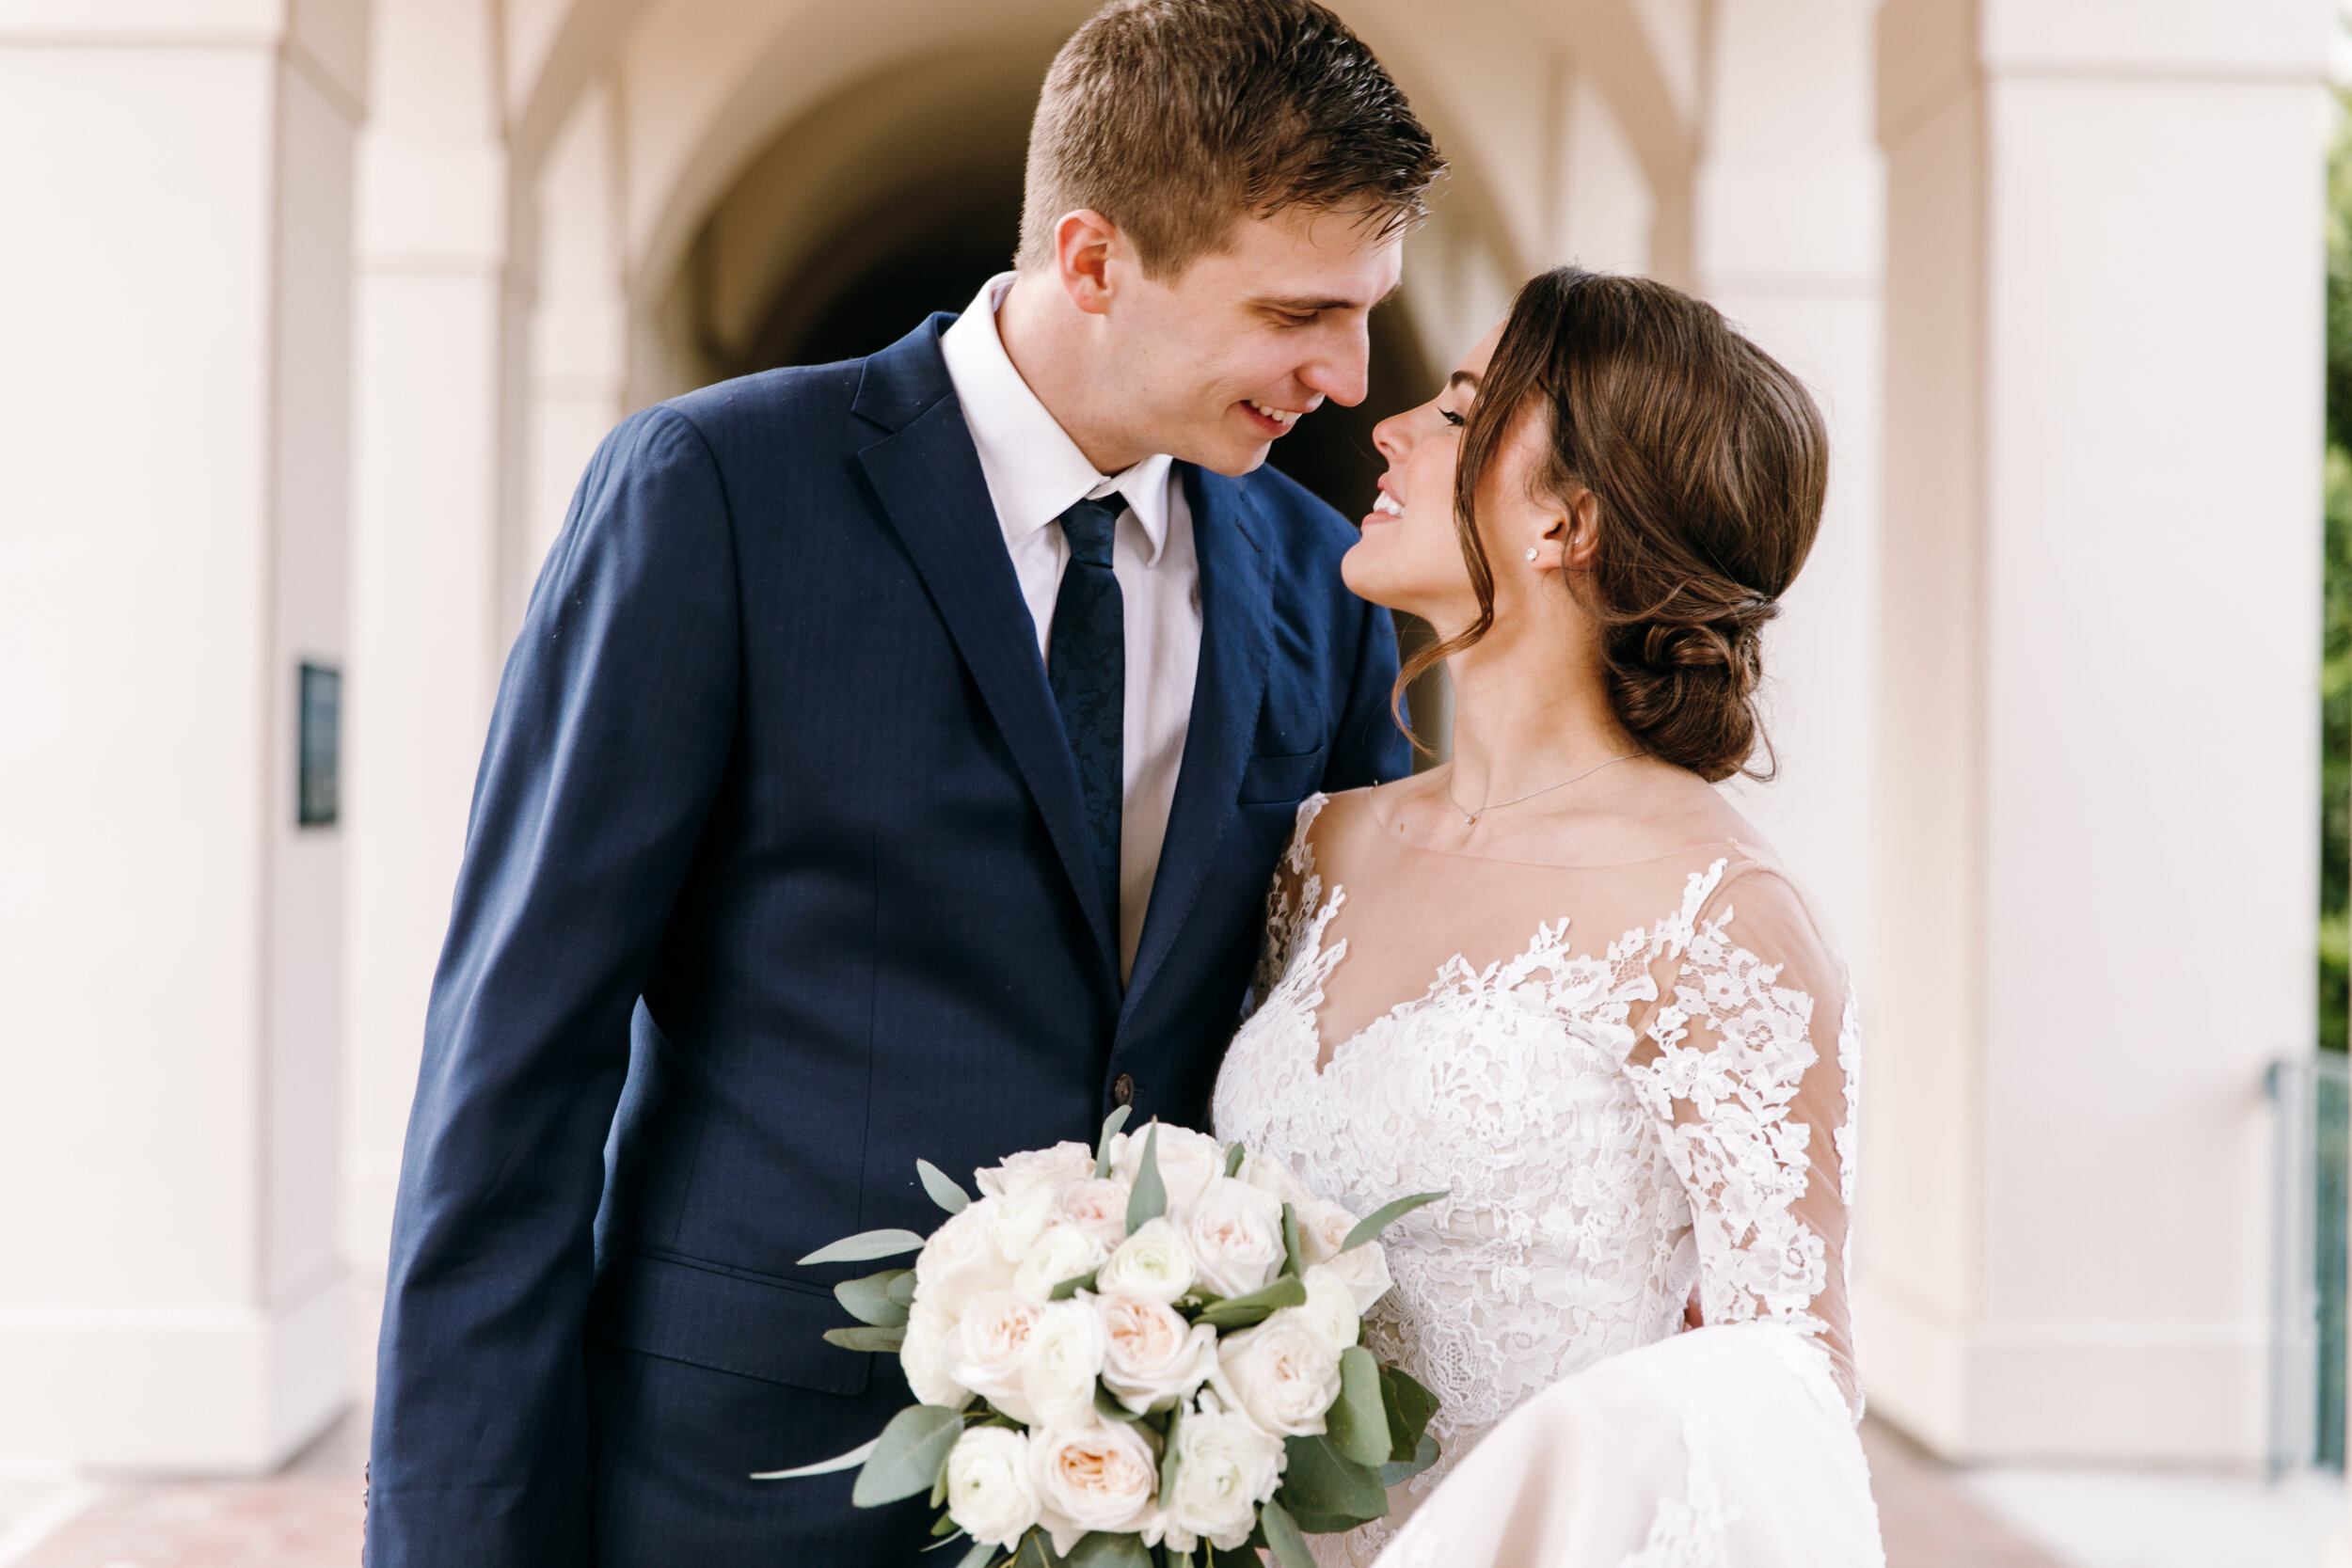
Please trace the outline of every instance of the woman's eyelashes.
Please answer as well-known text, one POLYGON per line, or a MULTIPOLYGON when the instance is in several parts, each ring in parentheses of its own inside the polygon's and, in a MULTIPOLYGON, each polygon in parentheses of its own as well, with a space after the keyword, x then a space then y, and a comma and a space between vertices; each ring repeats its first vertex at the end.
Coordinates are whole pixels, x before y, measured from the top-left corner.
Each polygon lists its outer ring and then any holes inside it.
POLYGON ((1465 424, 1465 420, 1461 414, 1438 406, 1438 411, 1448 425, 1459 428, 1465 424))

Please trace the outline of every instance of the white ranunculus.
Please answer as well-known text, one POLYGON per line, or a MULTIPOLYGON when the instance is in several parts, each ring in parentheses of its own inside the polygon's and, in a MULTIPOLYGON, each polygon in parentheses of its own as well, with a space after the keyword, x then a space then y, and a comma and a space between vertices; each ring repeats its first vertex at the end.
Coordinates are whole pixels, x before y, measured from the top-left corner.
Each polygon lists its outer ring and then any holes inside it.
POLYGON ((1013 1549, 1022 1535, 1038 1522, 1039 1507, 1027 1435, 1002 1426, 980 1426, 964 1432, 951 1451, 946 1465, 946 1508, 950 1518, 976 1541, 1013 1549))
POLYGON ((1065 1140, 1049 1148, 1025 1151, 1009 1156, 996 1166, 975 1170, 975 1181, 984 1196, 1012 1197, 1039 1185, 1057 1186, 1063 1182, 1093 1177, 1095 1156, 1084 1144, 1065 1140))
POLYGON ((1040 1182, 1004 1198, 983 1199, 981 1204, 991 1206, 989 1227, 1000 1254, 1008 1263, 1018 1265, 1052 1222, 1051 1215, 1057 1185, 1040 1182))
POLYGON ((1041 1300, 1049 1299, 1053 1289, 1060 1283, 1096 1272, 1108 1257, 1110 1250, 1099 1238, 1074 1227, 1053 1224, 1042 1232, 1020 1262, 1013 1275, 1013 1288, 1041 1300))
POLYGON ((1160 1499, 1166 1521, 1166 1542, 1175 1550, 1189 1551, 1204 1537, 1221 1551, 1240 1548, 1254 1528, 1257 1509, 1279 1486, 1286 1457, 1281 1439, 1263 1431, 1243 1412, 1221 1410, 1214 1395, 1203 1395, 1200 1410, 1184 1414, 1177 1424, 1174 1438, 1176 1456, 1169 1494, 1160 1499))
POLYGON ((1049 1213, 1052 1222, 1072 1227, 1097 1237, 1107 1247, 1116 1247, 1127 1238, 1126 1215, 1130 1196, 1129 1188, 1112 1180, 1088 1180, 1065 1183, 1056 1189, 1049 1213))
POLYGON ((1308 1300, 1295 1310, 1327 1339, 1336 1354, 1358 1344, 1360 1331, 1360 1317, 1348 1281, 1327 1265, 1310 1265, 1302 1275, 1308 1300))
POLYGON ((1003 1257, 993 1239, 992 1223, 995 1207, 993 1200, 983 1200, 948 1218, 928 1239, 915 1259, 916 1301, 928 1304, 954 1319, 974 1296, 1010 1285, 1013 1263, 1003 1257))
POLYGON ((1302 1213, 1315 1198, 1286 1164, 1279 1159, 1251 1150, 1246 1155, 1238 1173, 1239 1178, 1249 1184, 1273 1194, 1279 1201, 1290 1204, 1302 1213))
POLYGON ((1138 1176, 1146 1143, 1156 1129, 1154 1161, 1162 1180, 1170 1214, 1180 1214, 1214 1179, 1221 1178, 1225 1155, 1221 1146, 1211 1136, 1180 1127, 1155 1122, 1150 1129, 1116 1135, 1112 1151, 1112 1172, 1131 1187, 1138 1176))
POLYGON ((1358 1217, 1340 1204, 1317 1201, 1299 1212, 1303 1262, 1327 1267, 1348 1285, 1359 1313, 1366 1312, 1391 1286, 1384 1250, 1376 1238, 1344 1253, 1338 1250, 1358 1222, 1358 1217))
POLYGON ((920 1402, 961 1411, 975 1396, 949 1377, 946 1368, 946 1340, 957 1323, 954 1317, 930 1303, 918 1300, 911 1310, 900 1352, 901 1369, 912 1392, 920 1402))
POLYGON ((1098 1418, 1094 1406, 1097 1381, 1104 1366, 1107 1339, 1104 1323, 1090 1302, 1075 1298, 1047 1305, 1030 1334, 1023 1385, 1034 1424, 1061 1429, 1077 1428, 1098 1418))
POLYGON ((1252 1292, 1271 1281, 1286 1259, 1280 1225, 1280 1201, 1269 1193, 1237 1180, 1217 1177, 1179 1218, 1177 1227, 1195 1265, 1200 1285, 1221 1296, 1232 1297, 1252 1292))
POLYGON ((1158 1466, 1149 1448, 1131 1424, 1097 1421, 1094 1425, 1072 1430, 1042 1429, 1031 1433, 1029 1449, 1040 1507, 1040 1521, 1052 1535, 1056 1552, 1067 1555, 1089 1530, 1120 1533, 1142 1531, 1152 1517, 1158 1466))
POLYGON ((1227 1404, 1243 1410, 1265 1431, 1278 1435, 1319 1434, 1326 1431, 1326 1414, 1340 1393, 1341 1378, 1338 1354, 1324 1332, 1294 1307, 1278 1310, 1255 1327, 1224 1337, 1219 1345, 1220 1366, 1214 1384, 1227 1404))
POLYGON ((1122 1293, 1095 1296, 1091 1302, 1105 1330, 1106 1345, 1102 1373, 1103 1384, 1128 1410, 1140 1414, 1188 1400, 1217 1364, 1216 1330, 1207 1325, 1190 1325, 1169 1305, 1145 1296, 1122 1293))
POLYGON ((1196 1278, 1195 1267, 1179 1233, 1166 1218, 1148 1220, 1114 1250, 1097 1272, 1096 1289, 1103 1293, 1119 1292, 1172 1304, 1193 1286, 1196 1278))
POLYGON ((1030 1339, 1043 1312, 1042 1304, 1024 1293, 1007 1289, 974 1297, 943 1345, 943 1370, 947 1377, 984 1399, 995 1409, 1025 1425, 1033 1418, 1023 1384, 1030 1339))

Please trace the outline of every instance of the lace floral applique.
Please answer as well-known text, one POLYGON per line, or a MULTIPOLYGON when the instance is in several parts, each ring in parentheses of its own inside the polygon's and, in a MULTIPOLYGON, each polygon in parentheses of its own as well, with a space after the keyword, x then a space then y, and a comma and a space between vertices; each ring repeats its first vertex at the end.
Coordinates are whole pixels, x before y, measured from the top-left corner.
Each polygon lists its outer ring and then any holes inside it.
POLYGON ((1740 1516, 1739 1512, 1724 1510, 1713 1465, 1713 1429, 1694 1404, 1685 1409, 1683 1433, 1686 1455, 1685 1498, 1660 1497, 1645 1546, 1621 1560, 1620 1568, 1721 1568, 1726 1527, 1740 1516))

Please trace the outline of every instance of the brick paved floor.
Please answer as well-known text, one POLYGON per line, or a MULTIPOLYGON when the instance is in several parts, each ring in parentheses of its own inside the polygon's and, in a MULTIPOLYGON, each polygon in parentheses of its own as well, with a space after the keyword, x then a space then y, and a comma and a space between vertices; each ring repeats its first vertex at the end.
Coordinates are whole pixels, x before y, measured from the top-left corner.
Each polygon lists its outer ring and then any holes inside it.
MULTIPOLYGON (((7 1568, 350 1568, 358 1559, 364 1424, 349 1418, 279 1474, 263 1480, 232 1481, 163 1481, 104 1483, 91 1505, 7 1568)), ((1870 1420, 1864 1429, 1891 1568, 2068 1568, 1992 1513, 1951 1470, 1884 1424, 1870 1420)))

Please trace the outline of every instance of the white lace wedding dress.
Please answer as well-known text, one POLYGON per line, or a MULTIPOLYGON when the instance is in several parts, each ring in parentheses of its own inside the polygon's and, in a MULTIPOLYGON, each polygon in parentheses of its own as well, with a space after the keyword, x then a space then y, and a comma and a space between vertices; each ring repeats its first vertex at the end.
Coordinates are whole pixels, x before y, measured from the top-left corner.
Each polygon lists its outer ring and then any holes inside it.
POLYGON ((1367 1341, 1438 1394, 1441 1463, 1393 1491, 1391 1517, 1343 1537, 1312 1538, 1322 1564, 1386 1563, 1597 1568, 1867 1564, 1883 1560, 1859 1445, 1844 1268, 1852 1164, 1856 1030, 1846 977, 1791 883, 1759 853, 1730 838, 1628 865, 1516 865, 1397 843, 1359 793, 1307 801, 1272 895, 1255 1009, 1232 1044, 1214 1095, 1216 1135, 1284 1160, 1310 1189, 1361 1212, 1414 1191, 1451 1190, 1386 1233, 1394 1287, 1366 1318, 1367 1341), (1681 1332, 1694 1285, 1707 1330, 1681 1332))

